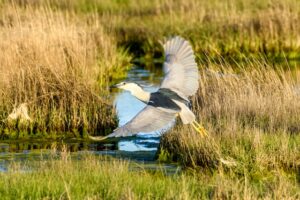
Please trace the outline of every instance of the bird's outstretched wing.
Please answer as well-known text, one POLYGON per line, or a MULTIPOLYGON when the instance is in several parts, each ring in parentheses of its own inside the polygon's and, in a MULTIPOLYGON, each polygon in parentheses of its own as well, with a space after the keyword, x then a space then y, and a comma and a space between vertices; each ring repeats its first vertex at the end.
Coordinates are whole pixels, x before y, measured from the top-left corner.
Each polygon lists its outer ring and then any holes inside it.
POLYGON ((187 41, 180 37, 177 36, 170 39, 163 45, 165 53, 165 61, 163 65, 165 76, 161 84, 161 88, 166 88, 170 89, 175 92, 182 97, 186 98, 195 94, 199 86, 199 82, 198 81, 199 77, 197 64, 196 64, 193 50, 191 46, 187 41))
POLYGON ((158 108, 148 105, 141 111, 131 120, 121 127, 118 128, 114 130, 115 131, 106 137, 118 137, 131 136, 136 134, 140 132, 149 132, 157 130, 162 128, 174 119, 177 112, 169 109, 158 108))

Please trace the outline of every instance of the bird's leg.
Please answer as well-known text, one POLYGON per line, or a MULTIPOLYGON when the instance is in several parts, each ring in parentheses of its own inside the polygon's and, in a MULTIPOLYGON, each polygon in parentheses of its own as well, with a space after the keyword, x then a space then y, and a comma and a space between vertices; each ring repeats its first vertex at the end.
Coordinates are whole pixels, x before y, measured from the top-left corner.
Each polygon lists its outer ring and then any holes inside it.
POLYGON ((203 126, 196 121, 193 121, 192 124, 193 128, 199 133, 201 133, 199 134, 203 137, 208 136, 208 133, 203 126))

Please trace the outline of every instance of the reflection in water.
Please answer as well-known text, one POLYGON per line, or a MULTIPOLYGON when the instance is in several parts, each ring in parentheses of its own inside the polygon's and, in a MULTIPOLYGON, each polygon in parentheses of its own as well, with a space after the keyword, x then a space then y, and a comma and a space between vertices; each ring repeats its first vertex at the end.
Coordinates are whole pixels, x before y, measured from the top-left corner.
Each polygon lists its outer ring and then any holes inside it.
MULTIPOLYGON (((155 156, 159 143, 159 137, 163 130, 158 130, 160 131, 144 134, 146 133, 140 133, 137 137, 120 138, 108 141, 100 142, 91 142, 72 140, 57 142, 59 141, 42 142, 36 141, 18 142, 0 143, 0 171, 7 171, 7 167, 10 161, 20 161, 41 159, 41 154, 46 155, 51 153, 52 149, 57 149, 58 153, 62 148, 66 148, 73 154, 79 155, 83 152, 89 152, 98 155, 110 155, 118 158, 134 160, 148 163, 148 168, 155 169, 156 164, 155 161, 155 156)), ((136 97, 131 96, 129 92, 118 90, 114 92, 115 103, 119 119, 119 126, 123 125, 135 116, 146 105, 135 98, 136 97)), ((158 88, 162 78, 162 74, 161 70, 155 70, 155 73, 134 66, 133 69, 129 71, 128 76, 126 81, 136 82, 142 85, 149 85, 143 89, 151 92, 156 91, 158 88)), ((176 170, 178 166, 170 165, 163 165, 164 169, 170 172, 176 170)), ((46 159, 44 155, 42 159, 46 159)), ((170 125, 164 129, 167 129, 170 125)))

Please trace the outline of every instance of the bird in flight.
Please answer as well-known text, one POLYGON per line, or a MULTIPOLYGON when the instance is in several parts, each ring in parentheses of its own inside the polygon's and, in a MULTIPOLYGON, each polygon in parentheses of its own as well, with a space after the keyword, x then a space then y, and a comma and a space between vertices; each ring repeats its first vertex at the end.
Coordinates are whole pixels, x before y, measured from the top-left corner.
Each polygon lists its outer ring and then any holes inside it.
POLYGON ((101 140, 112 137, 122 137, 131 136, 141 132, 150 132, 155 131, 164 127, 171 122, 177 117, 179 116, 183 124, 191 124, 195 130, 201 134, 202 137, 208 135, 203 126, 196 122, 194 113, 189 109, 189 97, 195 94, 199 86, 199 75, 194 53, 192 48, 188 41, 178 36, 176 36, 169 39, 163 46, 165 53, 165 58, 163 68, 165 75, 158 91, 151 93, 146 91, 138 84, 130 82, 121 82, 114 87, 129 91, 135 97, 146 104, 148 105, 143 109, 132 119, 124 125, 116 129, 110 134, 104 137, 94 137, 90 136, 91 139, 96 140, 101 140))

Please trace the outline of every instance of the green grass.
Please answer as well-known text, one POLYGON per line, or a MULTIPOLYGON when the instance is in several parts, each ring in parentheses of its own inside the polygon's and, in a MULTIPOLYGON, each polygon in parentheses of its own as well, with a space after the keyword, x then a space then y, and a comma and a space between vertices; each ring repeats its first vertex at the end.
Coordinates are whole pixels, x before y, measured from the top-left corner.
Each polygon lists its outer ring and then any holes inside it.
POLYGON ((156 172, 144 170, 143 166, 130 162, 111 159, 107 157, 97 157, 89 155, 85 155, 81 160, 71 160, 70 155, 64 151, 59 159, 45 160, 25 164, 15 163, 10 167, 10 171, 6 173, 0 173, 0 191, 1 199, 57 199, 61 198, 66 199, 246 199, 254 199, 259 198, 274 199, 282 199, 286 198, 295 199, 299 198, 299 179, 297 179, 297 172, 286 172, 280 169, 272 170, 267 170, 262 173, 254 167, 250 170, 242 166, 240 171, 234 167, 228 168, 220 166, 219 168, 212 171, 206 170, 198 170, 200 171, 189 170, 172 175, 165 175, 164 171, 157 170, 156 172))

